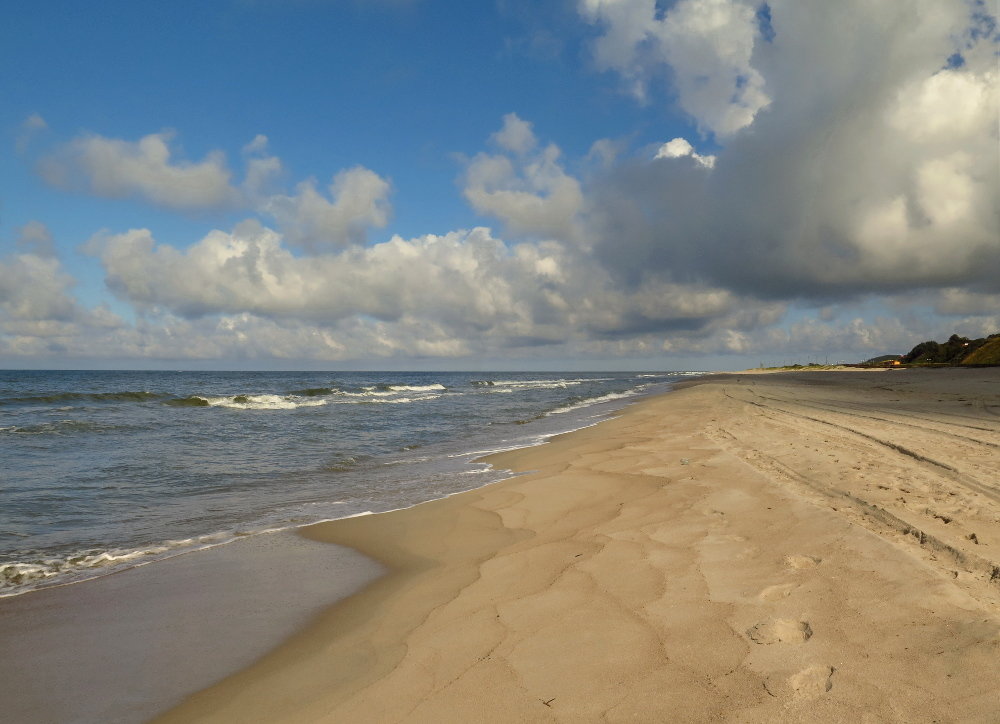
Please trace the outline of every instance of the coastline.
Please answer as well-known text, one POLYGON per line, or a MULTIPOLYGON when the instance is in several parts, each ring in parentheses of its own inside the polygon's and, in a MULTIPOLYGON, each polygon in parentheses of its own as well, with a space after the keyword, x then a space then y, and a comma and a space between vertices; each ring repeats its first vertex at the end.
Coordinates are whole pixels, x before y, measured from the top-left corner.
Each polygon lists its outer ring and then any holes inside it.
POLYGON ((398 509, 504 478, 506 474, 469 461, 486 453, 538 444, 550 436, 590 424, 638 396, 651 393, 686 373, 670 374, 508 374, 477 381, 478 373, 403 374, 357 373, 331 381, 327 375, 217 373, 211 376, 146 374, 135 380, 129 373, 85 374, 83 379, 54 373, 51 389, 35 389, 31 374, 13 381, 21 392, 0 402, 11 404, 14 425, 0 427, 4 453, 12 460, 5 479, 11 494, 0 539, 0 598, 94 578, 263 533, 361 514, 398 509), (186 438, 193 423, 203 427, 209 445, 186 438), (172 403, 192 399, 219 401, 215 407, 172 403), (32 459, 44 459, 52 474, 31 469, 32 459), (134 448, 148 451, 134 465, 125 451, 134 448), (235 402, 242 390, 250 402, 235 402), (50 408, 64 402, 79 406, 50 408))
POLYGON ((735 373, 683 383, 672 393, 634 403, 618 417, 533 447, 486 457, 495 466, 522 472, 518 477, 408 509, 306 527, 305 537, 351 547, 383 564, 390 572, 323 613, 256 664, 191 697, 155 721, 585 721, 635 718, 641 721, 830 721, 992 721, 1000 714, 995 698, 1000 618, 995 568, 1000 537, 996 484, 1000 455, 992 438, 1000 427, 1000 375, 995 370, 909 371, 877 376, 814 372, 753 376, 735 373))
MULTIPOLYGON (((352 549, 312 541, 298 534, 303 524, 232 535, 232 539, 132 565, 0 597, 0 695, 5 699, 5 713, 20 723, 146 721, 207 686, 249 666, 309 622, 312 616, 380 576, 383 567, 352 549)), ((568 402, 543 419, 533 417, 524 428, 504 428, 450 445, 437 445, 437 455, 467 469, 471 460, 489 453, 539 445, 553 435, 593 426, 642 392, 609 393, 568 402)), ((454 491, 437 484, 441 499, 507 477, 508 472, 473 462, 458 480, 467 486, 454 491)), ((367 510, 317 522, 371 515, 367 510)), ((407 510, 415 502, 391 510, 407 510)), ((375 507, 375 515, 388 511, 375 507)), ((389 465, 410 462, 404 458, 389 465)))
POLYGON ((143 722, 183 700, 185 696, 246 667, 308 623, 316 612, 361 588, 383 572, 377 564, 352 550, 312 542, 288 530, 263 534, 84 581, 55 586, 0 600, 0 694, 3 700, 3 720, 23 724, 143 722))

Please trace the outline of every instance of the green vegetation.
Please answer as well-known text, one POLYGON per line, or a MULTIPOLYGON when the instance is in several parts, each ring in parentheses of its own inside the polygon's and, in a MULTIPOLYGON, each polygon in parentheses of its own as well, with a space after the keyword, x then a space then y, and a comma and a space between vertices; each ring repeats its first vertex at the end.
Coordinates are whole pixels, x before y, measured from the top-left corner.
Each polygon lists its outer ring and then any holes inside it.
POLYGON ((985 338, 973 339, 953 335, 945 342, 925 341, 915 346, 908 354, 904 355, 902 359, 904 363, 920 365, 933 364, 945 364, 949 365, 966 364, 996 364, 1000 340, 1000 333, 985 338), (989 349, 981 356, 985 361, 979 362, 977 352, 988 345, 994 351, 991 356, 989 349))
POLYGON ((967 365, 973 364, 980 365, 978 364, 1000 365, 1000 334, 996 335, 991 335, 982 346, 980 346, 964 358, 961 363, 967 365))
MULTIPOLYGON (((953 335, 945 342, 927 341, 919 343, 908 353, 904 355, 889 354, 873 357, 858 364, 848 365, 854 367, 889 367, 895 362, 905 367, 921 366, 1000 365, 1000 332, 983 338, 973 339, 953 335)), ((813 370, 834 369, 836 365, 822 365, 815 363, 805 365, 797 364, 769 367, 761 365, 760 369, 775 370, 813 370)))

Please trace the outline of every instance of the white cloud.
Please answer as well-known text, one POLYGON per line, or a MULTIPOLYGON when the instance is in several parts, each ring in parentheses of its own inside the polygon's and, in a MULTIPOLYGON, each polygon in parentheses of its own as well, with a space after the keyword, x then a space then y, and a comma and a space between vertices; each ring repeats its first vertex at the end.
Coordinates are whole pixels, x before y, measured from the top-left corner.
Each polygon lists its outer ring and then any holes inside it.
POLYGON ((322 330, 322 338, 343 344, 343 356, 394 354, 427 355, 486 353, 523 347, 576 345, 594 339, 619 340, 635 336, 662 341, 662 334, 698 335, 723 326, 752 327, 781 314, 781 305, 761 305, 717 288, 652 281, 631 292, 615 288, 611 279, 573 246, 554 241, 507 245, 483 228, 405 240, 396 236, 386 242, 303 258, 292 255, 277 232, 248 221, 229 233, 216 230, 185 250, 156 242, 148 230, 135 230, 95 240, 91 246, 105 267, 109 287, 145 317, 170 315, 196 323, 213 318, 248 318, 322 330))
POLYGON ((536 138, 532 130, 532 124, 520 119, 514 112, 504 115, 502 129, 491 136, 492 140, 503 149, 518 154, 523 154, 533 149, 537 142, 536 138))
POLYGON ((888 120, 891 125, 910 138, 925 143, 948 142, 950 137, 958 136, 963 137, 990 131, 991 109, 995 107, 998 79, 996 72, 971 73, 958 69, 940 71, 928 77, 913 79, 898 91, 895 101, 888 111, 888 120))
POLYGON ((48 125, 42 116, 37 113, 31 113, 21 124, 20 129, 15 146, 18 153, 24 153, 37 135, 47 129, 48 125))
POLYGON ((29 115, 22 124, 22 129, 29 131, 38 131, 46 129, 49 126, 42 116, 34 112, 33 114, 29 115))
POLYGON ((707 168, 714 168, 716 157, 712 155, 703 155, 696 153, 691 145, 686 139, 678 137, 661 145, 657 151, 654 158, 659 159, 680 158, 689 156, 700 165, 707 168))
MULTIPOLYGON (((37 221, 22 227, 19 245, 24 251, 0 258, 0 354, 10 359, 49 357, 61 359, 74 340, 85 343, 109 332, 122 322, 106 308, 84 309, 73 296, 72 291, 76 281, 64 267, 52 248, 52 241, 47 229, 37 221)), ((95 347, 92 351, 100 354, 100 347, 95 347)))
POLYGON ((580 0, 580 10, 586 19, 601 26, 604 32, 594 43, 595 60, 600 68, 618 71, 627 81, 633 94, 642 99, 647 98, 649 81, 669 66, 680 107, 694 118, 701 129, 726 137, 750 125, 758 113, 770 103, 763 76, 751 63, 758 32, 755 6, 739 0, 681 0, 662 14, 654 0, 580 0))
POLYGON ((69 292, 74 283, 73 278, 63 270, 58 258, 48 254, 21 253, 0 259, 0 319, 33 322, 66 322, 75 318, 77 310, 76 304, 69 292))
POLYGON ((368 227, 383 228, 391 217, 390 182, 361 165, 336 173, 325 194, 311 178, 298 184, 291 193, 284 193, 277 187, 285 172, 281 159, 268 153, 268 138, 260 133, 241 149, 245 160, 245 176, 241 186, 234 185, 222 151, 212 151, 200 163, 176 160, 170 146, 172 134, 150 134, 135 142, 92 135, 75 139, 41 161, 38 168, 46 182, 59 187, 85 191, 107 198, 137 198, 177 211, 223 211, 243 208, 274 219, 290 243, 311 251, 365 242, 368 227))
POLYGON ((492 155, 480 153, 469 161, 465 170, 463 195, 476 211, 500 219, 508 230, 515 235, 572 240, 578 237, 578 216, 582 210, 584 200, 579 181, 565 172, 560 162, 561 151, 553 143, 532 154, 527 153, 535 144, 533 135, 530 144, 523 143, 524 138, 517 136, 521 143, 515 143, 506 136, 512 127, 521 128, 507 116, 501 133, 518 153, 516 159, 506 155, 492 155))
MULTIPOLYGON (((867 293, 971 285, 995 290, 1000 282, 1000 221, 995 210, 1000 191, 996 118, 1000 115, 993 36, 967 30, 976 21, 968 5, 919 0, 909 3, 844 2, 815 4, 778 0, 769 4, 774 35, 770 42, 757 41, 751 60, 766 82, 771 103, 746 132, 724 138, 712 173, 699 180, 687 163, 621 164, 602 179, 585 187, 588 228, 601 261, 624 282, 651 275, 669 279, 696 280, 762 298, 840 298, 867 293), (947 60, 961 50, 961 64, 947 60)), ((677 159, 696 152, 682 138, 662 146, 659 155, 677 159)), ((645 17, 654 12, 650 5, 624 2, 613 12, 645 17)), ((642 56, 637 61, 669 63, 667 58, 642 56)), ((624 20, 609 15, 610 28, 624 20)), ((681 7, 679 2, 658 23, 681 7)))
POLYGON ((170 144, 172 133, 154 133, 133 142, 93 135, 78 138, 41 162, 39 169, 46 181, 56 186, 85 189, 96 195, 111 198, 137 197, 166 208, 188 211, 233 206, 239 203, 238 195, 230 184, 230 175, 223 154, 217 151, 211 152, 200 162, 178 161, 174 159, 170 144))
POLYGON ((136 196, 180 211, 239 206, 255 218, 229 231, 216 230, 189 244, 160 244, 148 229, 108 235, 92 243, 113 293, 136 312, 137 323, 127 325, 105 310, 82 310, 70 295, 73 281, 53 255, 45 227, 29 225, 22 231, 22 252, 0 261, 0 344, 11 354, 50 348, 141 357, 348 359, 521 355, 632 356, 792 352, 854 351, 857 357, 905 350, 920 339, 997 331, 1000 288, 1000 170, 996 164, 998 101, 995 41, 970 28, 969 5, 923 0, 898 3, 770 1, 773 38, 760 35, 750 3, 718 0, 682 0, 661 11, 653 0, 588 0, 580 9, 603 30, 593 47, 598 65, 619 72, 639 95, 655 99, 657 81, 672 77, 678 105, 715 139, 709 156, 681 137, 630 154, 622 141, 598 140, 582 164, 537 138, 529 121, 511 112, 487 142, 490 150, 465 160, 462 195, 476 212, 500 220, 506 240, 486 228, 370 240, 371 231, 388 225, 390 180, 362 166, 341 170, 325 188, 312 179, 283 190, 284 167, 261 134, 243 148, 244 179, 236 184, 218 152, 195 163, 177 161, 165 136, 155 134, 137 143, 97 137, 79 139, 51 160, 47 171, 104 196, 136 196), (849 314, 839 304, 874 296, 896 305, 897 318, 849 314), (183 195, 181 179, 200 179, 216 206, 183 195))
POLYGON ((267 149, 269 141, 266 135, 261 134, 257 134, 250 142, 245 145, 242 150, 245 155, 248 155, 264 153, 267 149))
POLYGON ((38 256, 46 257, 55 256, 54 240, 46 225, 37 221, 30 221, 18 230, 17 247, 38 256))
POLYGON ((291 243, 312 251, 364 243, 368 227, 382 228, 389 222, 391 207, 388 197, 391 190, 390 183, 371 170, 359 166, 336 173, 329 187, 329 198, 316 188, 315 182, 311 180, 299 183, 293 195, 274 195, 263 202, 262 210, 275 219, 291 243))

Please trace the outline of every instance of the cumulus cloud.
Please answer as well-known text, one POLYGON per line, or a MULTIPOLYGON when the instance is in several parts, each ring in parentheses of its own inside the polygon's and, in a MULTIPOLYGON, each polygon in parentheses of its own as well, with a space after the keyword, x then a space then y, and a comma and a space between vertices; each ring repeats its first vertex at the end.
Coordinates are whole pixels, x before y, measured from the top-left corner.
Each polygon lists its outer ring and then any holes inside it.
POLYGON ((336 248, 365 242, 368 227, 383 228, 388 222, 392 211, 388 198, 392 187, 388 181, 369 169, 359 166, 336 173, 328 188, 329 196, 318 190, 313 179, 300 183, 291 195, 273 195, 263 202, 262 211, 274 218, 293 244, 312 251, 327 248, 336 248))
POLYGON ((18 238, 16 244, 21 249, 37 256, 48 257, 55 255, 54 240, 47 226, 39 221, 33 220, 18 229, 18 238))
POLYGON ((584 201, 579 180, 565 172, 560 160, 561 151, 555 144, 549 144, 533 153, 529 152, 537 142, 529 126, 512 114, 505 117, 504 126, 493 138, 503 149, 513 152, 497 154, 479 153, 468 162, 465 170, 463 196, 477 212, 500 219, 507 230, 516 235, 573 239, 578 237, 578 219, 584 201))
POLYGON ((51 181, 106 196, 132 196, 184 211, 237 206, 255 217, 227 231, 217 229, 186 244, 161 242, 147 228, 103 235, 91 244, 115 296, 136 311, 136 324, 125 324, 105 310, 81 310, 70 294, 72 280, 53 254, 45 227, 28 225, 21 232, 20 253, 0 261, 0 321, 8 349, 31 350, 29 330, 80 354, 100 343, 127 356, 258 357, 329 359, 527 355, 631 356, 764 353, 777 349, 821 352, 832 348, 875 354, 906 351, 916 339, 997 331, 1000 290, 1000 170, 996 162, 999 98, 994 36, 982 5, 919 0, 902 3, 769 1, 765 9, 741 0, 680 0, 664 10, 652 0, 582 0, 578 9, 599 31, 592 48, 597 66, 617 73, 644 102, 676 103, 702 132, 630 152, 625 141, 597 140, 585 160, 565 160, 559 147, 537 136, 529 120, 510 112, 486 142, 487 150, 463 160, 460 191, 474 211, 498 222, 497 232, 485 227, 374 240, 370 230, 386 228, 391 215, 389 179, 361 166, 338 171, 325 187, 313 179, 282 190, 286 170, 262 134, 243 147, 244 178, 235 183, 220 153, 196 162, 179 161, 162 133, 134 143, 95 136, 75 140, 44 167, 51 181), (896 316, 849 315, 851 304, 877 299, 895 307, 896 316))
POLYGON ((726 137, 751 124, 758 113, 770 103, 763 76, 751 63, 759 32, 755 5, 741 0, 681 0, 663 13, 653 0, 580 0, 580 10, 584 17, 601 27, 603 32, 594 42, 594 57, 599 68, 618 71, 627 81, 633 94, 643 100, 647 97, 650 80, 669 66, 680 107, 694 118, 701 130, 726 137))
MULTIPOLYGON (((425 355, 487 353, 506 349, 575 344, 604 340, 607 344, 630 337, 646 336, 646 344, 659 344, 663 334, 704 335, 721 326, 748 328, 781 315, 782 305, 754 303, 721 289, 652 280, 632 290, 617 289, 609 276, 574 245, 552 240, 508 244, 484 228, 406 239, 397 236, 380 243, 298 258, 290 252, 280 233, 249 220, 230 232, 214 231, 184 250, 156 242, 149 230, 140 229, 96 239, 90 246, 105 268, 108 285, 117 296, 145 314, 167 314, 193 322, 216 317, 234 318, 240 315, 321 329, 326 340, 344 340, 345 330, 380 329, 381 349, 425 355)), ((371 336, 363 348, 375 355, 371 336)))
POLYGON ((39 169, 45 180, 54 185, 74 189, 84 189, 96 195, 111 198, 137 197, 163 207, 188 211, 224 207, 238 204, 238 196, 230 183, 231 175, 221 151, 210 152, 203 161, 193 162, 174 159, 170 144, 172 133, 153 133, 133 142, 93 135, 78 138, 41 162, 39 169))
POLYGON ((693 147, 686 139, 678 137, 660 146, 655 155, 654 159, 665 159, 691 157, 695 162, 704 167, 709 168, 714 168, 716 157, 712 155, 702 155, 695 152, 693 147))
POLYGON ((502 129, 491 136, 492 140, 503 149, 519 154, 523 154, 532 149, 536 144, 537 140, 532 129, 532 124, 519 118, 514 112, 504 115, 502 129))
POLYGON ((77 310, 76 304, 69 292, 75 280, 64 271, 58 259, 51 254, 28 253, 15 254, 0 260, 0 313, 6 321, 39 322, 65 322, 75 318, 77 310))
MULTIPOLYGON (((596 230, 596 250, 603 263, 626 283, 652 274, 667 279, 696 280, 764 299, 827 299, 916 289, 978 285, 988 292, 1000 284, 1000 228, 995 201, 1000 195, 997 159, 998 82, 992 35, 976 28, 982 18, 962 3, 921 2, 876 4, 853 2, 810 4, 776 0, 769 4, 773 35, 767 42, 758 37, 750 59, 766 82, 770 101, 766 111, 745 116, 744 132, 727 137, 711 170, 700 178, 687 163, 622 163, 587 189, 588 227, 596 230), (948 62, 960 51, 961 65, 948 62)), ((582 8, 632 38, 647 24, 652 4, 622 2, 609 6, 595 0, 582 8)), ((672 66, 670 55, 636 56, 623 40, 597 56, 608 62, 672 66)), ((689 144, 674 140, 660 150, 667 157, 686 157, 689 144)), ((658 23, 690 4, 678 3, 658 23)))
MULTIPOLYGON (((171 147, 172 133, 150 134, 135 142, 92 135, 77 138, 41 160, 38 168, 44 179, 52 185, 110 198, 137 198, 176 211, 222 211, 244 209, 272 218, 289 242, 309 252, 365 242, 368 228, 383 228, 391 215, 390 181, 359 165, 336 173, 325 191, 312 178, 301 182, 288 194, 279 187, 286 170, 280 158, 269 153, 267 136, 259 134, 241 148, 245 166, 245 179, 237 185, 221 151, 212 151, 200 162, 177 160, 171 147)), ((507 143, 518 143, 517 129, 512 125, 507 143)))
POLYGON ((0 355, 12 358, 26 358, 64 355, 71 340, 85 341, 107 332, 120 324, 120 320, 105 308, 86 309, 79 304, 71 292, 76 282, 55 253, 51 236, 45 226, 36 221, 22 227, 18 242, 19 252, 0 258, 0 355))

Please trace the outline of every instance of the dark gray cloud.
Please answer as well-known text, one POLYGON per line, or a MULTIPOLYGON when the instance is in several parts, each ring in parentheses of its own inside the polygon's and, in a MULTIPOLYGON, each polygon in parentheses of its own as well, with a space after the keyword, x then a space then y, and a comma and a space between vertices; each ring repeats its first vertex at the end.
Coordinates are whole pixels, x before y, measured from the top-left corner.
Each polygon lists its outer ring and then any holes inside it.
MULTIPOLYGON (((709 284, 763 299, 842 299, 861 294, 902 292, 909 289, 969 286, 994 292, 1000 283, 1000 221, 995 200, 1000 197, 997 127, 998 103, 995 40, 975 30, 981 23, 964 3, 802 3, 770 2, 774 37, 767 43, 759 35, 749 62, 760 71, 769 100, 744 126, 727 132, 712 169, 701 168, 690 156, 624 164, 585 188, 590 222, 597 228, 596 255, 606 267, 629 285, 650 277, 709 284), (946 67, 958 47, 965 60, 960 67, 946 67)), ((663 30, 672 13, 696 14, 696 9, 741 3, 684 0, 657 21, 645 3, 585 4, 605 8, 606 39, 614 40, 628 82, 648 72, 641 63, 670 63, 672 56, 628 56, 626 28, 649 28, 631 41, 640 45, 663 30)), ((702 120, 725 116, 716 105, 741 101, 718 96, 702 120)), ((682 107, 686 88, 678 83, 682 107)))

